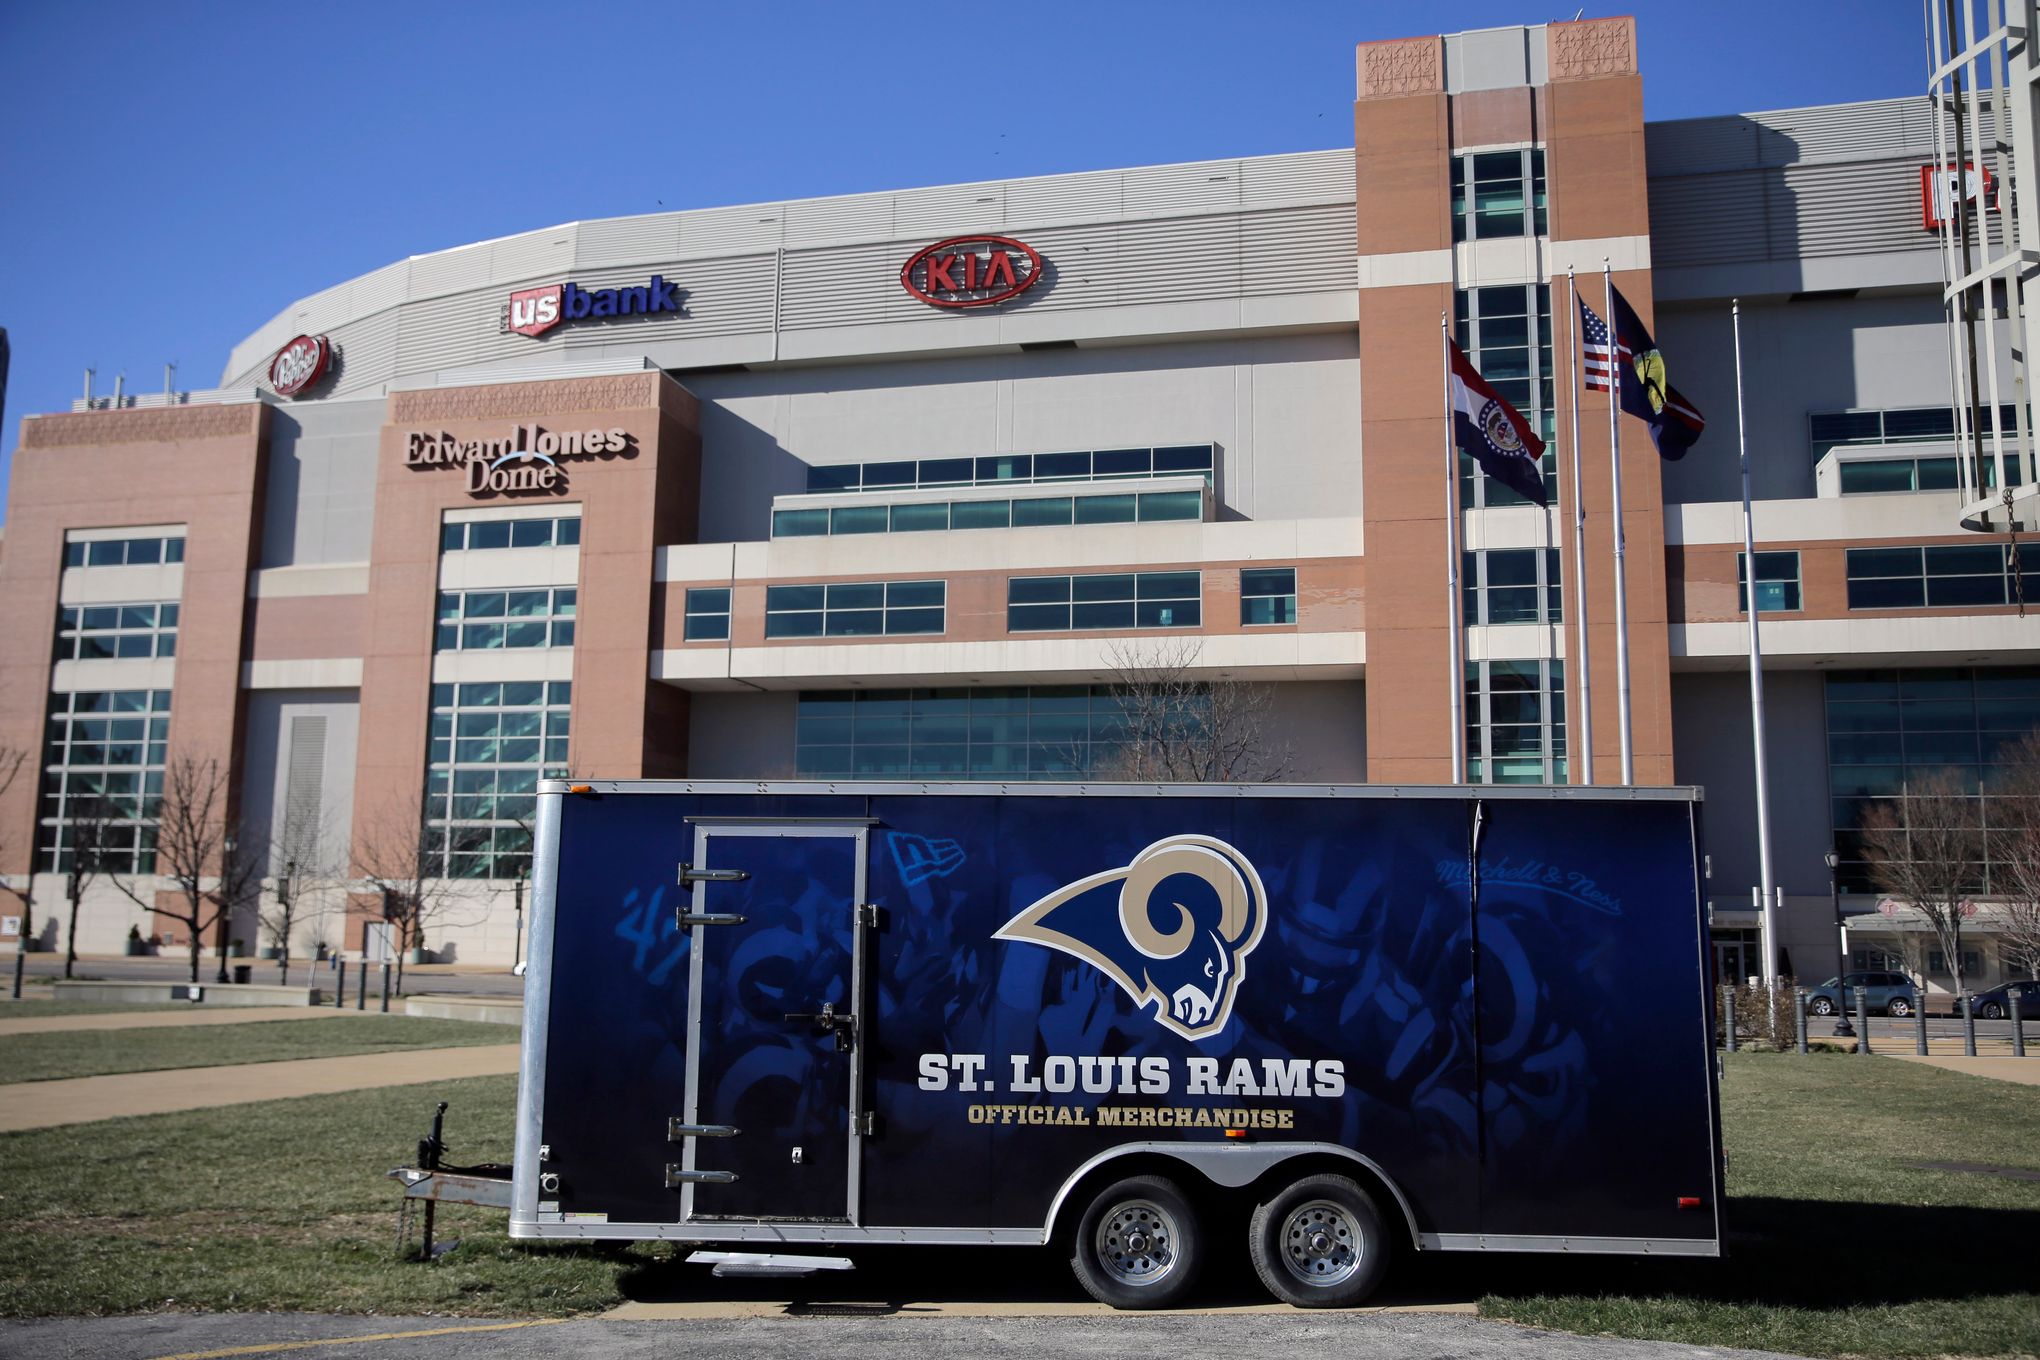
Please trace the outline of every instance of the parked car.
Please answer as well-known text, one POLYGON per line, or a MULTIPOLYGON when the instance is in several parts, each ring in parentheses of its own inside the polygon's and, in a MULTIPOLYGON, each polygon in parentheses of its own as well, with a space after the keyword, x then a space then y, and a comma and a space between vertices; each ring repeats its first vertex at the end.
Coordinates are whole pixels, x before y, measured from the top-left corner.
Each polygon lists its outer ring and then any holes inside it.
POLYGON ((1982 1019, 2004 1019, 2010 1016, 2011 996, 2016 991, 2022 1021, 2040 1018, 2040 981, 2018 980, 2005 983, 1975 995, 1972 1000, 1972 1015, 1982 1019))
POLYGON ((1831 1015, 1844 1008, 1853 1013, 1855 1004, 1855 989, 1860 986, 1867 989, 1866 1005, 1869 1012, 1898 1017, 1911 1016, 1919 1003, 1917 989, 1904 973, 1863 971, 1847 973, 1839 979, 1831 978, 1809 992, 1807 1001, 1809 1012, 1816 1015, 1831 1015))

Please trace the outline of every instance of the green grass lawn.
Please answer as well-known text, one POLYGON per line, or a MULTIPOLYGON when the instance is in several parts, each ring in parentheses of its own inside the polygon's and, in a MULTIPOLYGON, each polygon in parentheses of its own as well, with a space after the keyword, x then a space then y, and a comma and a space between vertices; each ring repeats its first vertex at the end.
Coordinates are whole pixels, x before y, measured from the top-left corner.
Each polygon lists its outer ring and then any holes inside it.
POLYGON ((27 996, 17 1002, 0 991, 0 1020, 54 1017, 68 1017, 105 1014, 154 1012, 170 1010, 193 1010, 192 1002, 178 1002, 155 1004, 139 1004, 65 1001, 61 1002, 27 996))
POLYGON ((1917 1163, 1959 1161, 2040 1171, 2040 1090, 1874 1057, 1743 1053, 1728 1057, 1723 1089, 1725 1145, 1729 1156, 1728 1257, 1712 1262, 1605 1260, 1529 1261, 1488 1271, 1482 1314, 1562 1330, 1823 1355, 2032 1355, 2040 1351, 2040 1181, 1918 1169, 1917 1163))
POLYGON ((410 1049, 516 1043, 516 1027, 466 1021, 404 1016, 363 1015, 249 1022, 240 1024, 106 1030, 83 1030, 0 1036, 0 1084, 72 1077, 361 1054, 410 1049))
MULTIPOLYGON (((1559 1329, 1833 1356, 1999 1356, 2040 1353, 2040 1307, 2032 1243, 2040 1238, 2040 1182, 1920 1171, 1913 1162, 1959 1160, 2040 1169, 2040 1091, 1881 1059, 1745 1054, 1729 1059, 1724 1096, 1730 1165, 1730 1256, 1721 1261, 1427 1256, 1400 1265, 1376 1301, 1480 1293, 1484 1315, 1559 1329)), ((512 1245, 502 1212, 447 1206, 440 1232, 461 1246, 429 1267, 396 1256, 396 1187, 380 1173, 410 1158, 436 1099, 448 1099, 452 1161, 508 1160, 515 1079, 492 1077, 1 1135, 0 1315, 37 1316, 177 1308, 559 1315, 674 1291, 735 1298, 746 1285, 670 1264, 670 1248, 512 1245)), ((1009 1251, 995 1272, 1046 1299, 1079 1297, 1054 1253, 1009 1251)), ((977 1256, 950 1252, 968 1270, 954 1297, 985 1297, 987 1275, 977 1256)), ((1230 1303, 1252 1281, 1209 1281, 1230 1303)))

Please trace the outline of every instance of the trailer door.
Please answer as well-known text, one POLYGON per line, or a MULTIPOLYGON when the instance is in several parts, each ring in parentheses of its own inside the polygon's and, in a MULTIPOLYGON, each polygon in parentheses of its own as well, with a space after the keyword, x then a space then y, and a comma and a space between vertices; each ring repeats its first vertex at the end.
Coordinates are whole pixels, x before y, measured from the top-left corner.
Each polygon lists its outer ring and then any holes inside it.
POLYGON ((863 1014, 865 825, 732 823, 696 824, 691 858, 693 955, 684 1123, 678 1131, 683 1221, 763 1219, 856 1222, 863 1014))

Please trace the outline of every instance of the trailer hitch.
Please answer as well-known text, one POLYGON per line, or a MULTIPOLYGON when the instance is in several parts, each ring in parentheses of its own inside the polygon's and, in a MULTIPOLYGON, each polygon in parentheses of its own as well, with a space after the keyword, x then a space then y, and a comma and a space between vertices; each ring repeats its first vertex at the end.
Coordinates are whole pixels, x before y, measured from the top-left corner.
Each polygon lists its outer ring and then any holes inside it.
POLYGON ((824 1003, 819 1013, 784 1013, 783 1020, 787 1022, 811 1022, 817 1031, 830 1033, 833 1037, 835 1049, 839 1052, 849 1052, 854 1048, 856 1028, 856 1016, 848 1012, 837 1012, 833 1003, 824 1003))

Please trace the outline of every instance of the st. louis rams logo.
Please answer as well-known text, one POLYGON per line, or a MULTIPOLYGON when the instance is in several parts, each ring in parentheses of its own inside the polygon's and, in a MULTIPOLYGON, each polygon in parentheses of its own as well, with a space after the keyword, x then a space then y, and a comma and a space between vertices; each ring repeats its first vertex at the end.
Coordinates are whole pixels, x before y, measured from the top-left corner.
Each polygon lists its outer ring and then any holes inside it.
POLYGON ((1091 875, 1040 898, 995 933, 995 938, 1046 945, 1098 967, 1141 1006, 1154 1002, 1159 1023, 1187 1039, 1202 1040, 1219 1033, 1227 1022, 1250 955, 1263 934, 1267 912, 1265 889, 1254 867, 1238 850, 1210 836, 1182 835, 1159 840, 1139 852, 1128 866, 1091 875))

